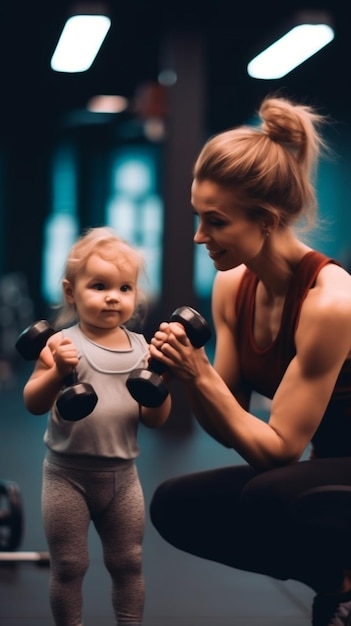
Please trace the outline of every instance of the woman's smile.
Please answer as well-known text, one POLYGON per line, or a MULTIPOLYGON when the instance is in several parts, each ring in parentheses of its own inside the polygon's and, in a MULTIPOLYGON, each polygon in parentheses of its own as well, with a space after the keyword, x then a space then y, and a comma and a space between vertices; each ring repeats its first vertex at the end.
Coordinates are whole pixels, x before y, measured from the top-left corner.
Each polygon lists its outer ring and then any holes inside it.
POLYGON ((225 254, 225 251, 223 250, 214 250, 207 248, 206 247, 209 256, 212 260, 216 260, 217 259, 224 254, 225 254))

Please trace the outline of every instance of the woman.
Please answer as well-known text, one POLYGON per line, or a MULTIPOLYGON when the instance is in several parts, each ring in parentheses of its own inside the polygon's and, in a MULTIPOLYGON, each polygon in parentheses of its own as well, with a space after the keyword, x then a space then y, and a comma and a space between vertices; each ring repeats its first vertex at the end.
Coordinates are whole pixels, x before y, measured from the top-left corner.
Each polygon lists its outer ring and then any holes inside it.
POLYGON ((195 163, 192 188, 192 203, 199 222, 194 242, 205 245, 217 271, 213 289, 213 318, 216 334, 215 358, 212 366, 203 348, 193 349, 181 325, 163 322, 151 342, 150 354, 164 363, 172 374, 183 381, 195 416, 203 428, 220 443, 237 451, 247 463, 172 479, 157 488, 151 504, 151 519, 161 535, 174 546, 193 554, 234 567, 283 579, 295 579, 309 585, 316 593, 312 613, 312 626, 344 626, 351 623, 351 572, 347 569, 343 546, 350 532, 336 534, 314 528, 296 518, 294 504, 298 495, 310 488, 337 483, 351 485, 351 277, 337 262, 312 249, 297 236, 294 227, 303 220, 312 222, 317 204, 313 179, 323 142, 319 128, 323 120, 311 107, 299 105, 283 98, 266 97, 260 107, 261 127, 244 126, 216 135, 205 144, 195 163), (250 412, 250 399, 254 391, 272 400, 267 423, 250 412), (312 451, 310 460, 301 461, 301 456, 310 444, 312 451))

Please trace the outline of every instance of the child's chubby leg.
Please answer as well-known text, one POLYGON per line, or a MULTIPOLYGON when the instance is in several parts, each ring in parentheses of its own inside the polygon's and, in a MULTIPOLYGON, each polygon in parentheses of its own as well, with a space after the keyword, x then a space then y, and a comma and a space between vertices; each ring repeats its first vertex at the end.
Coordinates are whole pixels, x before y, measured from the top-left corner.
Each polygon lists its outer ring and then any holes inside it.
POLYGON ((89 563, 87 541, 90 516, 85 500, 82 494, 74 483, 66 479, 67 470, 44 461, 44 468, 42 498, 42 507, 43 521, 49 549, 51 565, 50 572, 49 593, 51 609, 56 626, 82 626, 82 585, 89 563))

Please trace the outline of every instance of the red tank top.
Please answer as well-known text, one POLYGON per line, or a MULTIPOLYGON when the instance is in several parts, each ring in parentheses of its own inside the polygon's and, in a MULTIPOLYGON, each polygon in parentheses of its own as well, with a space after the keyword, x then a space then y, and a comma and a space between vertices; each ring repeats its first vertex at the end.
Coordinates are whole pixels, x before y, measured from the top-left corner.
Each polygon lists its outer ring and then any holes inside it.
MULTIPOLYGON (((284 304, 279 332, 271 345, 264 349, 257 348, 253 335, 256 291, 258 280, 257 276, 247 269, 244 274, 238 290, 236 301, 237 329, 237 340, 240 366, 245 387, 248 391, 254 391, 272 399, 290 362, 296 353, 295 342, 295 332, 297 328, 302 305, 309 291, 313 286, 319 272, 326 264, 338 262, 316 251, 310 251, 302 258, 295 271, 284 304)), ((347 456, 351 454, 351 360, 347 360, 341 370, 332 396, 321 424, 313 439, 315 451, 318 456, 347 456)))

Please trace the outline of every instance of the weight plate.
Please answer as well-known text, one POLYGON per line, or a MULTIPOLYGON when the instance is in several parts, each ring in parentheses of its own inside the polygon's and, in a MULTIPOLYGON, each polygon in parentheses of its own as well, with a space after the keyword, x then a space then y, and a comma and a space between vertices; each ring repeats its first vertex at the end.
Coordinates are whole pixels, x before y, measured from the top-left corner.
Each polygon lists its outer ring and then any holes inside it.
POLYGON ((0 551, 13 551, 17 549, 21 543, 23 532, 23 515, 21 493, 18 485, 14 481, 0 480, 0 551))

